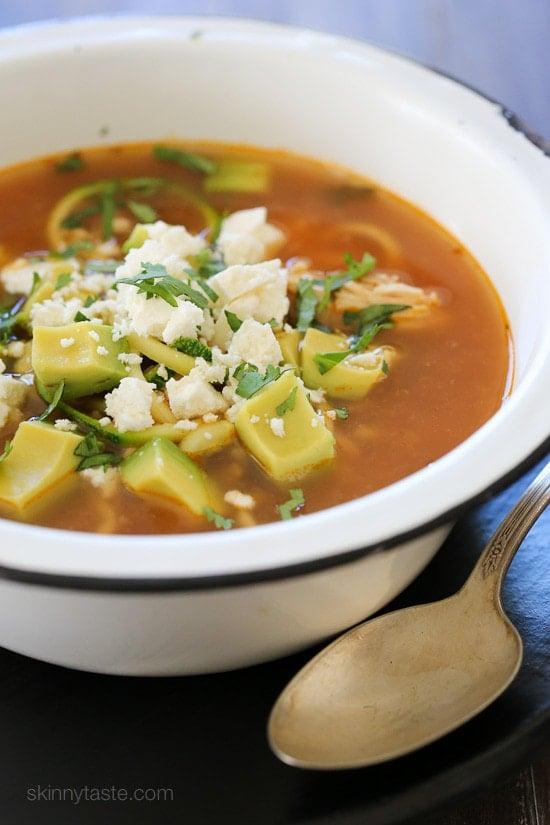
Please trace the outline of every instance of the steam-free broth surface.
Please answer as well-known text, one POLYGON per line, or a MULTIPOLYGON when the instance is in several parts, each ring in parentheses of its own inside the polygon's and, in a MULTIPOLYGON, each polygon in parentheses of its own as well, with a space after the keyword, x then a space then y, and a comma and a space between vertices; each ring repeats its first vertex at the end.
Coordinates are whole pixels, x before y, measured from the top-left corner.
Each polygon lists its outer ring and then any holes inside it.
MULTIPOLYGON (((376 270, 399 274, 401 281, 435 292, 438 301, 424 314, 407 321, 394 317, 395 325, 377 334, 375 346, 391 345, 397 354, 386 377, 377 383, 362 400, 327 400, 330 407, 347 409, 348 417, 326 420, 336 439, 335 459, 295 483, 273 481, 237 440, 216 454, 197 460, 222 491, 236 489, 254 497, 254 509, 226 508, 238 527, 280 519, 277 506, 288 499, 290 488, 300 487, 305 503, 299 512, 306 514, 368 494, 433 462, 469 436, 495 413, 505 396, 510 368, 509 336, 504 313, 491 283, 469 253, 452 237, 419 210, 390 193, 339 168, 287 154, 205 144, 191 149, 211 159, 238 158, 269 164, 272 182, 264 192, 208 192, 207 199, 222 214, 262 205, 267 208, 269 222, 285 232, 285 241, 275 254, 284 262, 297 257, 309 260, 310 271, 341 271, 345 252, 360 260, 366 251, 376 257, 376 270), (363 223, 385 231, 396 244, 396 250, 371 232, 369 237, 356 228, 363 223)), ((60 172, 57 165, 65 156, 36 160, 0 172, 0 199, 3 205, 0 227, 0 266, 29 251, 49 249, 46 225, 53 206, 69 189, 96 180, 160 176, 198 188, 198 174, 154 157, 150 143, 83 150, 83 168, 60 172)), ((102 489, 76 473, 20 513, 2 506, 4 516, 49 526, 87 531, 139 534, 190 532, 217 528, 174 502, 131 492, 119 481, 102 489)), ((148 199, 162 220, 197 232, 205 226, 201 216, 172 193, 163 190, 148 199)), ((32 392, 22 408, 23 418, 41 412, 46 405, 32 392)), ((12 436, 17 422, 10 422, 0 434, 0 442, 12 436)), ((91 216, 87 225, 90 232, 98 231, 99 216, 91 216)))

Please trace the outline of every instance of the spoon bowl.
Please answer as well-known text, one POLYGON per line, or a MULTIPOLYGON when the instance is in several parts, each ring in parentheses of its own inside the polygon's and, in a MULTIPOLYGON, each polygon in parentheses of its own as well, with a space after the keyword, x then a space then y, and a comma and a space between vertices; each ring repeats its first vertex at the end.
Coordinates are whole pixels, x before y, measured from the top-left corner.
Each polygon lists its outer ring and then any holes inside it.
POLYGON ((327 646, 296 675, 279 697, 269 718, 268 737, 272 750, 283 761, 295 767, 325 770, 368 766, 407 754, 437 739, 465 723, 493 702, 514 679, 522 662, 523 648, 519 634, 503 610, 500 597, 504 574, 528 530, 550 502, 550 464, 543 469, 493 536, 464 587, 450 598, 389 613, 360 624, 327 646))

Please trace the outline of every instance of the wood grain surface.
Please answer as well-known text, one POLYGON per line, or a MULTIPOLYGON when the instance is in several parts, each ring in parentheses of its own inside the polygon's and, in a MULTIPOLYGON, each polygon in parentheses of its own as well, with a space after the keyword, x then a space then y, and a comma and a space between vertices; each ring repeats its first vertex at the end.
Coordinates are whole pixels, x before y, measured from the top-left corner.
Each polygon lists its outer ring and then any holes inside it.
MULTIPOLYGON (((197 2, 182 0, 125 0, 0 0, 0 27, 50 18, 113 12, 236 15, 297 24, 367 39, 400 51, 453 74, 503 102, 522 117, 538 133, 550 138, 550 0, 337 0, 204 0, 197 2)), ((550 758, 541 758, 504 782, 486 797, 450 810, 427 820, 425 825, 550 825, 550 758)))

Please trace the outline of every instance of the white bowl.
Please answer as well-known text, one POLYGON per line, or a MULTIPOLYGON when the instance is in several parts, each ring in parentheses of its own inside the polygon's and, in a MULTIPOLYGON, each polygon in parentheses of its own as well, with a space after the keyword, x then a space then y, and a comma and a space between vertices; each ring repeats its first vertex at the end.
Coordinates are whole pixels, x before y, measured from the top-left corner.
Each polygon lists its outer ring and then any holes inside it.
POLYGON ((168 674, 216 671, 266 660, 299 649, 353 624, 388 602, 416 576, 441 544, 458 512, 514 474, 548 444, 550 369, 550 161, 497 105, 462 85, 403 58, 362 43, 303 30, 241 20, 160 18, 100 18, 17 28, 0 34, 0 166, 58 150, 101 143, 180 136, 282 147, 344 164, 396 191, 434 216, 470 249, 493 279, 508 312, 515 342, 516 366, 514 393, 494 417, 464 443, 430 466, 374 494, 292 521, 230 532, 161 537, 115 537, 54 530, 0 520, 0 643, 13 650, 71 667, 120 674, 168 674))

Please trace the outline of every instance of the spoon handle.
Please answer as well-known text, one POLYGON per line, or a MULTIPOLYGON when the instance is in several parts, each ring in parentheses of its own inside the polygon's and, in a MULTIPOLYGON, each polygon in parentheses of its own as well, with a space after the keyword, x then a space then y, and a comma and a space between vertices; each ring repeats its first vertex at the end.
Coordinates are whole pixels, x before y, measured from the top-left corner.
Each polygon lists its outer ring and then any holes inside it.
POLYGON ((550 463, 548 463, 534 479, 513 508, 508 514, 489 541, 475 567, 470 579, 480 579, 488 584, 495 595, 499 595, 504 577, 511 562, 526 535, 539 517, 550 503, 550 463))

